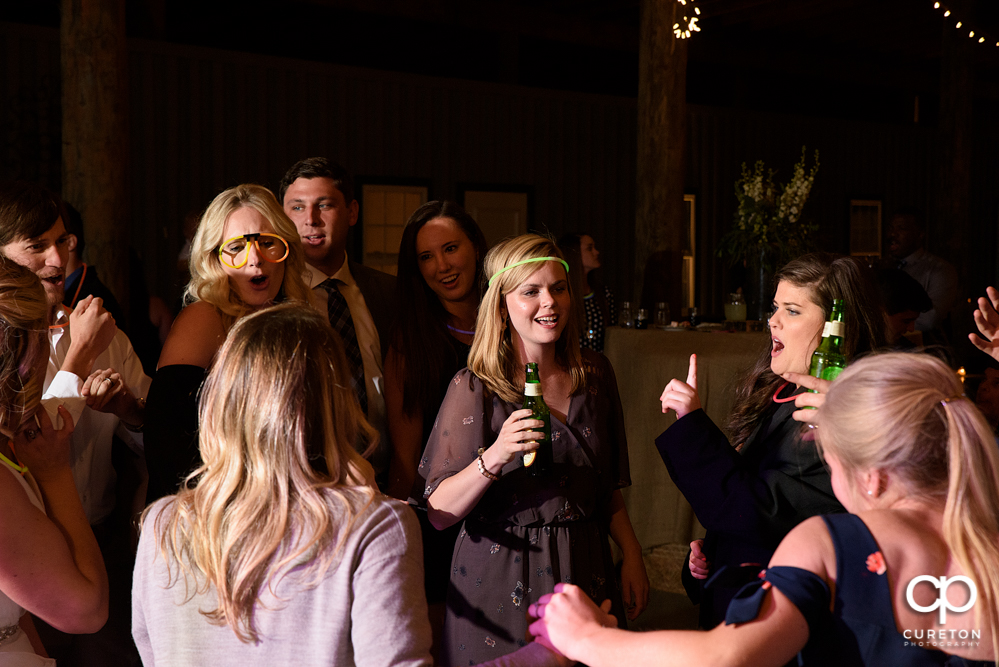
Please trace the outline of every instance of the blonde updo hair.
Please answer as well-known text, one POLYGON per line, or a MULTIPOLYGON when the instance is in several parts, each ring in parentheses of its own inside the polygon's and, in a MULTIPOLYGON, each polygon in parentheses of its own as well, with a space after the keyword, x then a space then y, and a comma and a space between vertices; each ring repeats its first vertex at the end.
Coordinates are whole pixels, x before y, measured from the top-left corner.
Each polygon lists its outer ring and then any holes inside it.
POLYGON ((305 271, 305 259, 298 232, 294 224, 287 216, 269 189, 256 184, 243 184, 225 190, 212 201, 202 216, 193 239, 189 266, 191 278, 185 292, 185 301, 189 303, 198 300, 204 301, 215 307, 221 314, 224 327, 228 331, 237 320, 252 311, 231 286, 218 256, 218 249, 224 241, 224 228, 230 216, 239 208, 249 207, 261 214, 271 225, 275 233, 284 238, 289 247, 288 257, 284 260, 285 274, 278 298, 307 302, 309 290, 303 279, 305 271))
POLYGON ((214 610, 201 612, 214 624, 228 625, 242 642, 259 640, 253 617, 265 587, 277 588, 277 578, 294 568, 313 587, 335 563, 356 518, 374 498, 373 470, 357 451, 371 452, 379 435, 366 421, 351 386, 349 369, 342 343, 324 316, 303 304, 283 303, 246 316, 233 326, 203 387, 200 404, 199 447, 203 464, 190 475, 173 501, 172 511, 161 512, 155 524, 161 552, 181 568, 176 578, 172 567, 170 586, 183 579, 190 595, 215 590, 219 602, 214 610))
POLYGON ((976 583, 983 604, 975 604, 976 614, 984 610, 995 646, 999 646, 999 521, 999 452, 995 437, 981 413, 963 393, 963 386, 953 371, 931 355, 894 353, 870 356, 847 367, 832 386, 820 411, 819 446, 840 461, 848 484, 856 484, 857 473, 878 468, 888 473, 893 484, 900 484, 905 495, 944 503, 943 536, 960 565, 976 583))
MULTIPOLYGON (((484 280, 496 276, 486 290, 479 308, 476 325, 476 335, 469 354, 468 368, 481 379, 487 388, 507 402, 518 402, 522 400, 522 388, 515 385, 512 380, 517 377, 518 370, 511 342, 511 331, 504 313, 506 295, 514 290, 542 267, 543 262, 530 262, 513 268, 496 275, 502 269, 527 259, 545 257, 564 258, 553 240, 534 234, 527 234, 502 241, 487 252, 484 262, 484 280)), ((570 394, 574 394, 584 387, 586 378, 579 345, 579 325, 571 304, 567 312, 559 314, 568 320, 556 345, 556 359, 560 366, 569 373, 572 379, 570 394)), ((573 286, 566 276, 566 282, 570 299, 575 299, 573 286)), ((565 270, 561 262, 555 262, 560 270, 565 270)))
POLYGON ((48 355, 46 340, 48 316, 48 306, 45 292, 36 274, 0 254, 0 428, 9 435, 17 430, 24 415, 34 409, 41 397, 42 378, 36 376, 35 365, 41 355, 48 355))

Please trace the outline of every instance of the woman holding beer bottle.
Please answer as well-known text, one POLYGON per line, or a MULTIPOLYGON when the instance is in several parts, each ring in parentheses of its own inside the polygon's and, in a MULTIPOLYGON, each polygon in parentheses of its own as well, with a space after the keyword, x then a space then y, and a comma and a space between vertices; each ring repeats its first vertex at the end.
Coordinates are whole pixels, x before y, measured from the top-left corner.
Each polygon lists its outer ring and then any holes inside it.
POLYGON ((454 376, 418 470, 427 481, 425 493, 431 522, 440 529, 464 520, 454 552, 440 660, 442 665, 477 664, 514 651, 525 642, 527 606, 561 582, 575 583, 599 602, 609 598, 623 626, 624 616, 607 539, 609 533, 623 552, 622 584, 629 617, 634 618, 647 604, 648 581, 637 542, 619 489, 631 483, 621 405, 613 370, 603 355, 580 350, 578 327, 571 308, 572 295, 564 260, 551 240, 527 234, 500 243, 487 254, 484 267, 489 284, 480 308, 468 368, 454 376), (536 364, 540 382, 526 392, 536 398, 539 391, 550 412, 551 439, 544 439, 545 422, 531 417, 543 411, 520 408, 525 401, 526 364, 536 364), (550 447, 551 471, 534 477, 526 464, 543 465, 550 447))
MULTIPOLYGON (((692 356, 687 381, 672 379, 661 396, 663 412, 674 409, 679 419, 656 439, 656 445, 674 481, 707 531, 705 538, 691 543, 691 554, 682 574, 684 585, 693 602, 700 603, 700 624, 708 630, 722 621, 730 600, 743 584, 738 566, 767 563, 783 537, 800 522, 814 515, 844 511, 833 494, 828 471, 810 438, 801 439, 802 425, 794 419, 808 419, 813 412, 796 409, 820 405, 823 395, 805 393, 806 387, 819 387, 808 375, 812 357, 826 333, 840 335, 842 355, 848 360, 886 344, 885 322, 878 294, 868 269, 852 258, 815 252, 791 261, 777 273, 773 312, 769 320, 770 343, 737 387, 736 400, 728 425, 730 440, 701 409, 697 393, 696 360, 692 356), (826 326, 836 300, 842 300, 842 326, 826 326), (709 587, 704 586, 710 576, 721 573, 709 587)), ((741 570, 754 576, 759 567, 741 570)))

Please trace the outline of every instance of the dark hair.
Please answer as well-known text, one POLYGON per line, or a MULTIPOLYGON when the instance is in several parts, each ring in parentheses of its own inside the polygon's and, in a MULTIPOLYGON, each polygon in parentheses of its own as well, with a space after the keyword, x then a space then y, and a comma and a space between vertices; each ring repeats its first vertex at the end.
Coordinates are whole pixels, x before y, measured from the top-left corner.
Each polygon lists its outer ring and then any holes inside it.
POLYGON ((0 247, 21 239, 31 239, 42 235, 49 231, 64 212, 60 198, 42 186, 24 181, 18 181, 0 185, 0 247))
POLYGON ((74 235, 77 241, 74 251, 77 257, 82 257, 85 246, 85 241, 84 228, 82 216, 76 208, 67 202, 63 202, 63 209, 65 213, 63 220, 67 232, 74 235))
POLYGON ((290 186, 299 178, 311 179, 316 178, 329 178, 333 181, 334 185, 342 194, 347 205, 354 201, 354 185, 352 177, 349 171, 341 165, 324 157, 314 157, 301 160, 293 165, 285 174, 279 183, 278 202, 283 205, 285 193, 290 186))
POLYGON ((442 371, 452 365, 447 358, 454 354, 447 328, 448 314, 436 294, 425 281, 420 271, 417 258, 417 235, 425 224, 436 218, 447 218, 455 221, 471 242, 477 253, 475 283, 481 291, 483 280, 483 262, 487 249, 485 237, 473 218, 458 204, 452 201, 432 201, 423 205, 412 214, 404 229, 399 248, 396 285, 397 297, 397 313, 391 340, 406 364, 405 370, 403 407, 407 414, 414 415, 424 407, 438 404, 444 399, 439 390, 443 384, 442 371))
MULTIPOLYGON (((887 329, 880 297, 871 270, 853 258, 825 253, 811 253, 793 260, 783 267, 774 277, 774 289, 782 280, 809 291, 811 300, 822 308, 824 316, 828 317, 834 299, 843 299, 846 328, 843 351, 849 361, 861 355, 887 346, 887 329)), ((744 444, 758 424, 759 420, 770 406, 772 396, 784 380, 770 369, 770 344, 737 386, 736 401, 728 426, 734 442, 738 445, 744 444)))
POLYGON ((932 308, 932 302, 926 291, 918 281, 901 269, 890 268, 878 270, 876 275, 878 285, 887 314, 892 315, 905 311, 913 311, 919 313, 926 312, 932 308))
POLYGON ((590 289, 592 290, 593 298, 599 309, 605 326, 609 326, 616 323, 610 321, 610 310, 603 282, 598 268, 587 273, 582 263, 581 252, 582 237, 588 234, 577 232, 570 232, 560 237, 557 243, 570 267, 570 279, 577 282, 577 271, 581 278, 576 284, 580 290, 577 315, 579 319, 581 328, 581 334, 584 338, 589 325, 585 313, 584 299, 590 289))

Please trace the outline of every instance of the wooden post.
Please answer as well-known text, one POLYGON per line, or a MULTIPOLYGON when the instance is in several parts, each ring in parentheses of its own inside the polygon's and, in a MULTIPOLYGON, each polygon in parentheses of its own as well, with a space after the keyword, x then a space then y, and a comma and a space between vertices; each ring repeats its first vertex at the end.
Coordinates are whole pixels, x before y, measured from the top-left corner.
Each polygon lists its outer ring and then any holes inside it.
MULTIPOLYGON (((968 37, 968 30, 955 29, 949 22, 944 22, 941 50, 941 98, 939 144, 940 166, 936 210, 928 215, 926 247, 948 259, 955 265, 964 284, 968 284, 968 262, 956 261, 967 254, 969 245, 971 164, 972 160, 974 79, 973 68, 973 49, 980 46, 968 37)), ((963 15, 973 15, 974 3, 969 1, 961 4, 963 15)))
POLYGON ((114 294, 127 314, 129 303, 128 274, 129 223, 128 178, 128 105, 125 0, 61 0, 62 131, 63 197, 80 211, 85 225, 87 262, 97 266, 102 280, 114 294))
MULTIPOLYGON (((682 258, 686 235, 684 224, 684 160, 686 129, 686 85, 687 41, 674 37, 673 25, 680 20, 682 7, 674 0, 641 0, 639 60, 637 193, 636 239, 634 284, 636 297, 640 292, 647 262, 653 258, 651 270, 670 277, 656 292, 665 296, 675 314, 679 316, 682 304, 681 289, 682 258)), ((643 307, 651 308, 655 303, 643 303, 643 307)))

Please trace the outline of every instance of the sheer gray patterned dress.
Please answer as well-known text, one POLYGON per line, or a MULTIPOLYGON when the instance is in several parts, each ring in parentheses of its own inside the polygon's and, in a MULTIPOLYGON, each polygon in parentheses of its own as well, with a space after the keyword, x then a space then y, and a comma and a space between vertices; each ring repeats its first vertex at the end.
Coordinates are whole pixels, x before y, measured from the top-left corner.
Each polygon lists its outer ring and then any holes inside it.
MULTIPOLYGON (((440 662, 444 666, 475 665, 512 652, 525 644, 527 607, 561 581, 578 585, 598 602, 610 598, 621 627, 625 627, 608 540, 609 510, 612 491, 631 484, 621 404, 613 371, 605 356, 582 350, 588 378, 584 389, 572 397, 565 425, 552 414, 552 433, 555 467, 551 479, 536 479, 526 475, 519 458, 508 464, 464 522, 454 549, 440 662)), ((506 402, 486 391, 482 382, 466 368, 453 378, 418 470, 427 482, 424 498, 428 498, 442 480, 458 472, 476 460, 478 448, 492 446, 506 418, 521 405, 506 402)))

